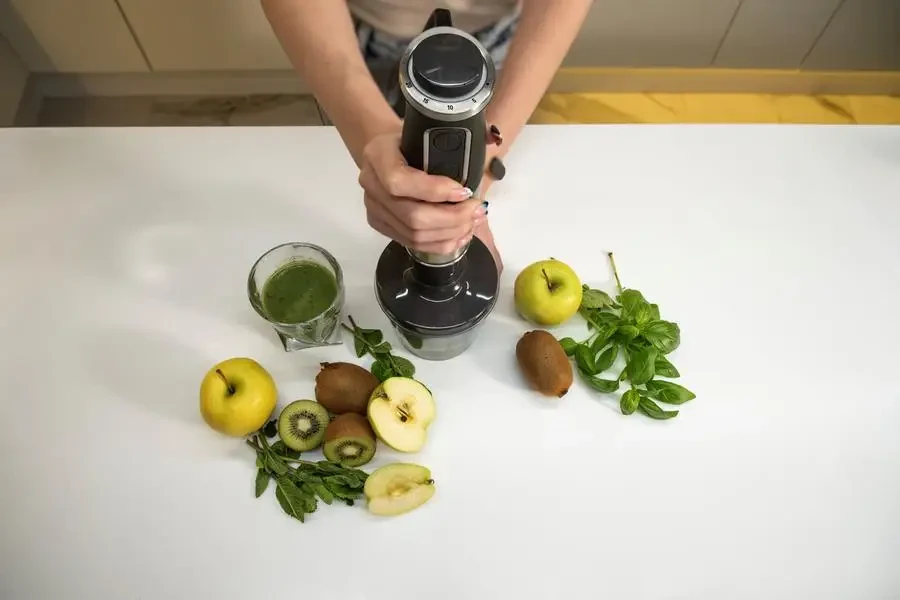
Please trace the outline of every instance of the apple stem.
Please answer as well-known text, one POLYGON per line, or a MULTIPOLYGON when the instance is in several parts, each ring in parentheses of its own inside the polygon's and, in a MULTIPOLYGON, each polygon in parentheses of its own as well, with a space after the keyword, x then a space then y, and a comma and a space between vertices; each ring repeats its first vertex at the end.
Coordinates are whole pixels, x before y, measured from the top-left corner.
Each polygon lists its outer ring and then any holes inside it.
POLYGON ((548 290, 553 291, 555 286, 554 286, 545 270, 542 267, 541 271, 545 280, 547 284, 548 290))
POLYGON ((233 395, 235 392, 235 388, 228 380, 220 369, 216 369, 216 373, 221 379, 225 384, 229 395, 233 395))
POLYGON ((616 282, 618 290, 620 294, 624 291, 621 283, 612 252, 608 252, 608 256, 613 272, 616 282))

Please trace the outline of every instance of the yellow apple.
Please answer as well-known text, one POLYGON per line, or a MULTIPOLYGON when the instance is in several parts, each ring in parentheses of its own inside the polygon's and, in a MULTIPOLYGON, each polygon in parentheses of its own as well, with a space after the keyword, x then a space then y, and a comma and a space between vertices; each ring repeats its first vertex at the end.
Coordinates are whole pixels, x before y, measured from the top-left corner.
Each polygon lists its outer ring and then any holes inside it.
POLYGON ((525 319, 539 325, 550 326, 562 324, 576 314, 582 301, 583 291, 580 279, 571 267, 561 261, 551 258, 530 264, 518 274, 514 286, 514 301, 517 312, 525 319))
POLYGON ((432 395, 426 387, 414 379, 405 377, 391 377, 382 382, 372 393, 368 406, 367 412, 370 423, 377 436, 387 445, 400 452, 417 452, 425 445, 427 430, 435 416, 435 404, 432 395))
POLYGON ((251 434, 261 428, 269 418, 277 404, 277 390, 273 378, 258 362, 249 358, 231 358, 216 365, 208 371, 201 382, 200 395, 200 411, 205 422, 216 431, 230 436, 241 437, 251 434))
POLYGON ((420 465, 408 463, 393 463, 378 468, 368 476, 364 485, 364 492, 367 502, 367 508, 373 514, 383 516, 394 516, 408 512, 422 505, 432 498, 435 492, 435 485, 429 469, 420 465))

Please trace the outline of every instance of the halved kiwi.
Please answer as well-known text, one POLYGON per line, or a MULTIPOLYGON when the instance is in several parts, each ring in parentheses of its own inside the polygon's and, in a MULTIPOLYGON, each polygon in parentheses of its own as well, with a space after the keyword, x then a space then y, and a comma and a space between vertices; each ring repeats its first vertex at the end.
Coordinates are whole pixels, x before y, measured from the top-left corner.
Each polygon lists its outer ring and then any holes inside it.
POLYGON ((375 434, 366 418, 356 413, 346 413, 336 417, 328 426, 325 432, 323 452, 327 459, 352 468, 361 466, 369 462, 374 457, 376 446, 376 439, 375 434))
POLYGON ((323 441, 330 417, 327 410, 317 402, 310 400, 298 400, 289 404, 282 410, 278 420, 278 432, 281 439, 288 448, 298 451, 307 451, 317 448, 323 441))

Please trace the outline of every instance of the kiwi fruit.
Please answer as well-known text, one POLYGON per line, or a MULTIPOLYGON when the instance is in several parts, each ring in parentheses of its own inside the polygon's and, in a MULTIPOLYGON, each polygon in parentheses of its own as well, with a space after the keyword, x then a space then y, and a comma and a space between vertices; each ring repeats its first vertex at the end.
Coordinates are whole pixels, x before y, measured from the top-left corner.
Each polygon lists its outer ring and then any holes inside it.
POLYGON ((351 468, 359 467, 369 462, 374 457, 376 446, 376 436, 366 417, 353 413, 345 413, 336 417, 328 426, 325 432, 323 451, 325 457, 329 460, 351 468))
POLYGON ((368 370, 355 364, 344 362, 323 362, 315 381, 315 395, 318 402, 329 411, 336 415, 348 413, 355 413, 365 417, 370 396, 379 383, 378 379, 368 370))
POLYGON ((287 405, 280 414, 278 420, 278 435, 288 448, 297 451, 306 451, 315 449, 322 443, 330 418, 326 409, 318 403, 312 400, 297 400, 287 405))
POLYGON ((516 355, 519 366, 525 378, 533 389, 547 396, 562 397, 567 393, 573 382, 573 372, 571 364, 564 350, 556 338, 546 330, 533 330, 524 334, 519 340, 516 347, 516 355))

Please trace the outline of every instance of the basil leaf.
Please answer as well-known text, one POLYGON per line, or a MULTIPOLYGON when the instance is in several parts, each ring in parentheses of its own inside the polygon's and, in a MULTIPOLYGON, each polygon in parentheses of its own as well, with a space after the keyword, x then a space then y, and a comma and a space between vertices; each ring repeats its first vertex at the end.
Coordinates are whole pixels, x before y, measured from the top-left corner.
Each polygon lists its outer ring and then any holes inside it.
POLYGON ((581 303, 582 307, 590 309, 596 309, 608 307, 613 303, 612 299, 607 293, 600 290, 592 289, 585 285, 583 287, 583 295, 581 303))
POLYGON ((659 354, 656 358, 655 365, 655 372, 656 376, 659 376, 672 378, 676 378, 680 377, 680 374, 676 367, 663 355, 659 354))
POLYGON ((576 347, 579 345, 574 339, 570 337, 566 337, 558 340, 566 355, 570 357, 574 355, 576 347))
POLYGON ((618 296, 618 300, 622 307, 621 315, 625 319, 632 320, 636 319, 637 312, 640 307, 646 307, 648 304, 641 292, 631 289, 626 289, 618 296))
POLYGON ((611 367, 617 358, 618 352, 618 344, 613 344, 600 354, 600 355, 596 360, 596 367, 599 374, 611 367))
POLYGON ((373 362, 370 368, 371 371, 380 382, 382 382, 392 376, 392 371, 389 363, 382 359, 378 359, 373 362))
POLYGON ((633 340, 640 334, 640 331, 635 325, 620 325, 617 330, 616 335, 625 342, 629 342, 633 340))
POLYGON ((696 398, 695 394, 686 388, 676 383, 667 381, 654 380, 646 382, 646 395, 658 401, 669 404, 682 404, 696 398))
POLYGON ((581 370, 588 375, 592 376, 598 373, 594 358, 594 355, 588 346, 581 344, 576 349, 575 354, 576 362, 580 370, 581 370))
POLYGON ((653 313, 649 304, 644 303, 635 307, 633 317, 632 317, 634 321, 639 327, 648 323, 653 319, 653 313))
POLYGON ((665 420, 677 416, 679 411, 667 411, 662 409, 651 400, 645 396, 641 396, 639 401, 638 408, 642 413, 651 418, 659 420, 665 420))
POLYGON ((680 328, 676 323, 659 320, 655 320, 647 324, 641 331, 642 336, 661 352, 667 354, 675 350, 680 344, 680 328))
POLYGON ((620 400, 620 409, 623 415, 630 415, 634 413, 638 406, 641 398, 639 392, 633 388, 623 394, 620 400))
POLYGON ((270 477, 266 470, 262 468, 260 468, 257 473, 255 483, 255 497, 258 498, 264 493, 268 486, 269 481, 270 477))
POLYGON ((649 304, 650 312, 651 316, 651 320, 660 320, 660 315, 659 306, 656 304, 649 304))
POLYGON ((628 379, 635 385, 645 384, 652 379, 655 373, 655 360, 658 352, 655 348, 649 347, 639 350, 629 358, 626 368, 628 379))
POLYGON ((594 389, 602 393, 612 393, 618 390, 619 386, 619 380, 614 380, 602 379, 582 373, 584 381, 594 389))
POLYGON ((405 358, 398 356, 393 356, 392 358, 396 376, 412 378, 415 373, 415 368, 412 362, 405 358))

